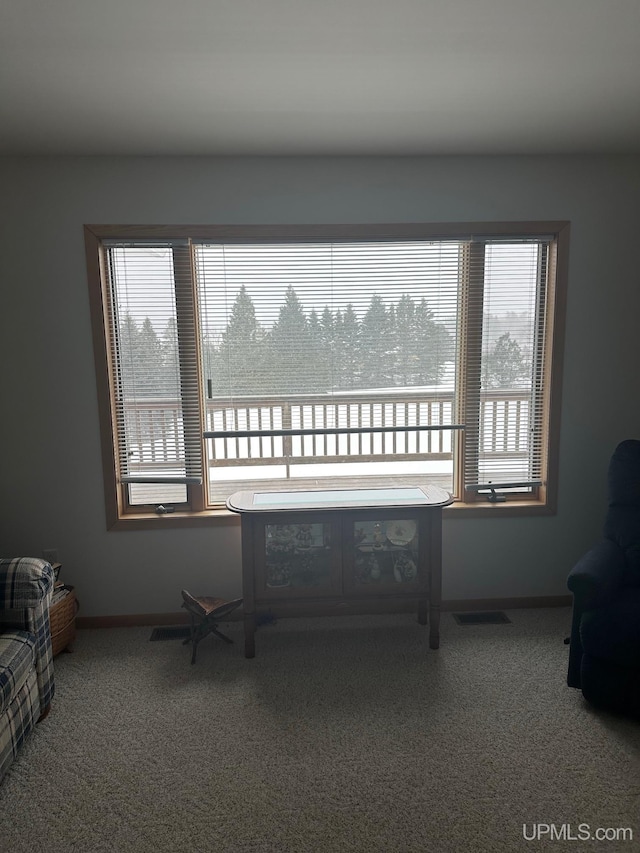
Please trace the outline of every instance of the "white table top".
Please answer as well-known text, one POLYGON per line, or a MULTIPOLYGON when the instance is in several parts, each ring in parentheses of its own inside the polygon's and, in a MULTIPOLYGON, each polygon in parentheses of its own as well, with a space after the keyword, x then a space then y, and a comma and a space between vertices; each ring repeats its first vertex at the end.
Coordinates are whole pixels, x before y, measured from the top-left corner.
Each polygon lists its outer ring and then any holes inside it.
POLYGON ((239 491, 230 496, 226 503, 230 511, 252 513, 289 511, 359 509, 380 508, 384 509, 410 507, 417 508, 443 506, 450 504, 453 499, 450 494, 438 486, 426 485, 411 487, 392 487, 345 489, 285 491, 239 491))

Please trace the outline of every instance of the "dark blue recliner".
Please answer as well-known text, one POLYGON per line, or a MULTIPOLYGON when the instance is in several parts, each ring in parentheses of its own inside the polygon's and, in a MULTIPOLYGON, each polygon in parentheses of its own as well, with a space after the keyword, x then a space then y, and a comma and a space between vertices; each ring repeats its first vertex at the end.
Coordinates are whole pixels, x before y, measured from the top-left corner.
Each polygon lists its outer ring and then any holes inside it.
POLYGON ((568 678, 569 686, 579 688, 590 703, 600 708, 640 717, 640 440, 628 440, 619 444, 611 458, 608 477, 609 501, 603 539, 581 558, 569 574, 568 585, 574 597, 568 678))

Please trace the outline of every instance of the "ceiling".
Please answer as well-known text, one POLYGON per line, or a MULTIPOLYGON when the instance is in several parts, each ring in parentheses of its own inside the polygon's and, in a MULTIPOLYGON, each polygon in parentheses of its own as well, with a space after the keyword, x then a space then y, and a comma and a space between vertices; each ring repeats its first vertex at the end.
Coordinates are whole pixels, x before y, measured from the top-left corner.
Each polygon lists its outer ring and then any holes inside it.
POLYGON ((640 0, 178 0, 54 0, 0 0, 0 155, 434 155, 447 154, 640 153, 640 0))

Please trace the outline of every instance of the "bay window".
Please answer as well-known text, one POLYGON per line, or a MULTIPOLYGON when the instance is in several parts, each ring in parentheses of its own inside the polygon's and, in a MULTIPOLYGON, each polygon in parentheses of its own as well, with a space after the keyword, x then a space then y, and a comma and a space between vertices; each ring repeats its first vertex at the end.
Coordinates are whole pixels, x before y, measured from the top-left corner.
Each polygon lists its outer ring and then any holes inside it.
POLYGON ((348 488, 366 484, 434 482, 455 495, 454 510, 467 507, 504 511, 552 511, 557 477, 557 426, 568 229, 567 222, 456 225, 229 227, 86 226, 85 230, 97 365, 109 525, 121 519, 171 515, 176 518, 212 517, 238 489, 348 488))

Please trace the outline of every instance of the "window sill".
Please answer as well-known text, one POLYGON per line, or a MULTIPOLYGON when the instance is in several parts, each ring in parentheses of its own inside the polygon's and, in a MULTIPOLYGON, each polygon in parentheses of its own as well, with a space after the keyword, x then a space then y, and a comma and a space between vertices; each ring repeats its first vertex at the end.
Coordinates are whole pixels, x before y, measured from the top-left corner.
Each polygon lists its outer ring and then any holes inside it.
POLYGON ((555 507, 542 501, 530 500, 508 500, 504 502, 492 503, 488 501, 469 503, 456 502, 444 508, 443 513, 444 518, 457 518, 466 517, 481 518, 498 517, 551 516, 556 514, 555 507))
MULTIPOLYGON (((240 521, 240 515, 223 508, 194 513, 178 512, 167 514, 145 513, 122 516, 108 529, 112 531, 152 530, 237 525, 240 521)), ((443 517, 447 519, 464 518, 474 518, 538 516, 550 516, 555 514, 555 509, 540 501, 509 501, 494 504, 487 502, 472 503, 455 502, 443 509, 443 517)))
POLYGON ((160 514, 154 512, 124 515, 119 517, 113 524, 107 528, 111 531, 119 531, 175 529, 194 527, 204 527, 239 524, 240 519, 238 515, 225 508, 207 510, 200 512, 179 512, 160 514))

